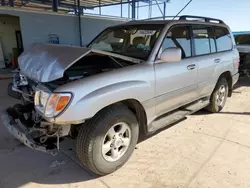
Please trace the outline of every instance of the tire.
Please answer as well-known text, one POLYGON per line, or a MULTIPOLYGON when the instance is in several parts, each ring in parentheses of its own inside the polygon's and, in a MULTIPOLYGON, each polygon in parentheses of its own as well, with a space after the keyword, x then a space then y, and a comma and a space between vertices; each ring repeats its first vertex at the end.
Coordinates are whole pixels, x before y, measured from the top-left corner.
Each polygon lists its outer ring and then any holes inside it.
POLYGON ((88 169, 94 173, 100 175, 105 175, 113 172, 125 164, 130 157, 136 145, 138 140, 139 130, 139 126, 137 120, 135 116, 126 106, 122 105, 113 105, 101 111, 82 127, 77 137, 76 149, 78 157, 82 164, 88 169), (130 141, 127 147, 123 146, 119 146, 119 144, 123 144, 123 141, 120 142, 120 138, 127 141, 130 139, 130 141), (104 145, 112 147, 112 150, 106 152, 104 145), (124 154, 119 157, 121 158, 116 158, 117 156, 115 151, 118 151, 124 154), (117 134, 118 132, 123 130, 122 127, 127 129, 124 134, 117 134), (115 133, 115 137, 111 138, 113 133, 115 133))
POLYGON ((213 113, 217 113, 221 111, 223 108, 226 102, 228 94, 228 83, 227 81, 223 76, 217 83, 215 88, 212 94, 210 99, 210 103, 208 107, 206 109, 211 112, 213 113), (225 90, 223 94, 222 93, 222 88, 226 89, 225 90))

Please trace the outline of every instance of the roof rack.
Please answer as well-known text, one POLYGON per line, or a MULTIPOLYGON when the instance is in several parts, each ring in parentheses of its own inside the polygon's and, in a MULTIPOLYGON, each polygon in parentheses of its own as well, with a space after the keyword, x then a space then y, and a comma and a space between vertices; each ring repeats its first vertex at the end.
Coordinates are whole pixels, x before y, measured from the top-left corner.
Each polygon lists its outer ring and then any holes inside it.
POLYGON ((179 20, 187 20, 187 18, 191 18, 202 19, 206 22, 214 22, 214 21, 219 23, 224 24, 224 22, 222 20, 213 18, 205 17, 197 16, 187 15, 183 15, 179 17, 179 20))

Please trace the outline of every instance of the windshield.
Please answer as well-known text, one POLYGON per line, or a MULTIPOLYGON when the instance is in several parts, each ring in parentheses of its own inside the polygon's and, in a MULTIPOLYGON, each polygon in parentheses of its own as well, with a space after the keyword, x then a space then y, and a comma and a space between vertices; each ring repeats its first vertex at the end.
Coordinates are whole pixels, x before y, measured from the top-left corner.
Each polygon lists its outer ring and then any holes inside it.
POLYGON ((131 26, 121 26, 117 27, 109 28, 103 31, 94 41, 90 43, 88 47, 95 49, 111 52, 140 59, 146 60, 150 54, 163 26, 164 25, 133 25, 131 26))
POLYGON ((250 34, 243 34, 239 35, 235 35, 235 40, 237 45, 250 45, 250 34))

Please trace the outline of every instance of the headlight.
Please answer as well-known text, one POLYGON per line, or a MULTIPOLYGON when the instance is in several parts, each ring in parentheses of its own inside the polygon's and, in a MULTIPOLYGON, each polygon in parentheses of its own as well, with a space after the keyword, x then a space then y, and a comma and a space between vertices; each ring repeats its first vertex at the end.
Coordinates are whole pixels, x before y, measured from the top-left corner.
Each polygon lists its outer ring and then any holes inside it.
POLYGON ((35 94, 35 105, 36 109, 40 111, 42 113, 47 117, 53 117, 57 115, 62 111, 63 111, 70 101, 72 96, 70 93, 49 93, 42 91, 37 91, 35 94))

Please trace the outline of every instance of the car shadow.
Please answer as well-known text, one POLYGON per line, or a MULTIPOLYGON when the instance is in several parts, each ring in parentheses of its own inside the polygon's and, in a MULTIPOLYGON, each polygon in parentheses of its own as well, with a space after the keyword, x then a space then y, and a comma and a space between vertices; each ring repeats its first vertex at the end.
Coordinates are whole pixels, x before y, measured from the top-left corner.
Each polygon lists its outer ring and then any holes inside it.
MULTIPOLYGON (((98 176, 85 169, 73 160, 67 155, 63 152, 72 149, 68 147, 63 151, 63 149, 55 156, 30 149, 22 144, 11 135, 3 125, 2 121, 0 121, 0 188, 6 188, 21 187, 25 185, 34 183, 34 187, 51 184, 57 186, 65 184, 74 183, 84 182, 84 188, 86 183, 90 187, 95 187, 96 184, 98 188, 98 182, 92 182, 91 180, 98 178, 98 176)), ((7 87, 10 80, 0 80, 0 84, 2 88, 6 88, 0 95, 0 110, 3 110, 10 106, 11 106, 20 101, 8 96, 7 91, 7 87)), ((0 116, 2 115, 0 112, 0 116)))
POLYGON ((140 137, 138 141, 138 144, 142 142, 147 140, 148 139, 149 139, 154 136, 162 132, 163 131, 164 131, 172 127, 181 122, 185 121, 187 118, 188 117, 185 117, 181 119, 176 122, 173 123, 157 130, 157 131, 150 133, 147 135, 140 137))
POLYGON ((220 112, 220 114, 226 114, 239 115, 250 115, 250 112, 220 112))
MULTIPOLYGON (((240 77, 237 83, 234 87, 234 90, 235 90, 241 87, 249 87, 250 85, 250 77, 240 77)), ((233 91, 233 92, 237 92, 238 91, 233 91)))
POLYGON ((91 186, 91 183, 96 184, 96 182, 90 182, 99 177, 85 169, 74 161, 69 157, 65 155, 63 151, 59 152, 57 156, 52 156, 48 154, 33 150, 19 143, 19 141, 15 140, 8 132, 4 130, 0 123, 0 162, 1 166, 0 171, 0 187, 8 188, 21 187, 30 184, 42 186, 43 185, 55 185, 59 186, 64 184, 77 183, 83 183, 88 182, 91 186))

